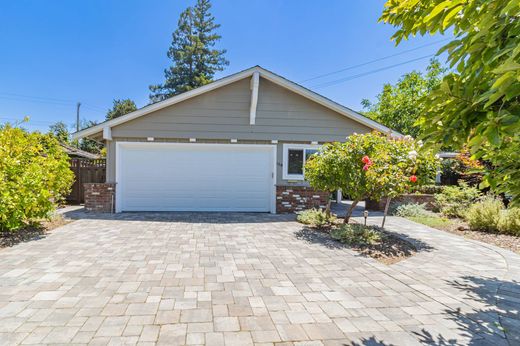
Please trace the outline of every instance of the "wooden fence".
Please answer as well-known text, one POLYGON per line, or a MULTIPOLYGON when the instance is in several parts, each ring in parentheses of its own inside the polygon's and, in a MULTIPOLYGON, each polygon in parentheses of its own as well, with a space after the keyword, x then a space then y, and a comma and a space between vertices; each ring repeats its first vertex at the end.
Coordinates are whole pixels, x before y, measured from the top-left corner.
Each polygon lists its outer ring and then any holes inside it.
POLYGON ((70 193, 67 198, 67 202, 73 204, 79 204, 84 203, 84 183, 104 183, 106 179, 106 160, 104 159, 71 158, 70 162, 71 164, 70 169, 75 173, 75 179, 70 193))

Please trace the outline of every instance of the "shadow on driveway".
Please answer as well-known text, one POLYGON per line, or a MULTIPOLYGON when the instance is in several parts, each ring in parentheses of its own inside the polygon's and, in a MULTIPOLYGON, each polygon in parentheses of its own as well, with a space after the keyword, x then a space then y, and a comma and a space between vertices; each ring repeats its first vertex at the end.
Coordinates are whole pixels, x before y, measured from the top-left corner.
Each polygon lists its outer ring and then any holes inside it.
POLYGON ((108 213, 86 212, 84 208, 66 211, 61 213, 65 218, 73 220, 87 219, 94 220, 140 221, 163 222, 198 223, 228 224, 245 223, 259 223, 282 222, 295 221, 296 217, 295 214, 280 214, 236 212, 136 212, 108 213))
MULTIPOLYGON (((443 312, 448 315, 449 320, 453 321, 469 340, 468 345, 520 345, 520 281, 507 281, 494 278, 487 278, 467 276, 459 280, 449 281, 448 284, 464 294, 464 298, 482 303, 483 308, 475 308, 470 311, 463 311, 459 309, 447 309, 443 312)), ((458 340, 448 338, 440 334, 435 334, 423 329, 414 333, 422 343, 430 345, 458 345, 458 340)))

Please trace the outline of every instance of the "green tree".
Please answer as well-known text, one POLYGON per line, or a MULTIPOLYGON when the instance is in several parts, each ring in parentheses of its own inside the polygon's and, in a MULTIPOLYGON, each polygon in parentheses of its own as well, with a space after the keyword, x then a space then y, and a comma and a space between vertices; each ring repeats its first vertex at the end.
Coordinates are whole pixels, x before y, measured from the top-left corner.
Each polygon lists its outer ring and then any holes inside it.
POLYGON ((113 105, 111 109, 109 109, 106 115, 106 120, 108 121, 127 114, 137 110, 137 107, 134 101, 130 99, 114 99, 113 101, 113 105))
POLYGON ((70 133, 67 126, 63 121, 59 121, 49 126, 49 132, 56 137, 59 142, 62 143, 68 144, 70 141, 70 133))
POLYGON ((381 20, 395 26, 397 30, 393 37, 397 44, 411 35, 443 33, 449 30, 454 35, 454 39, 443 47, 438 53, 447 52, 449 66, 454 68, 453 72, 445 76, 439 88, 435 89, 425 100, 424 113, 419 122, 428 144, 450 144, 459 148, 466 144, 475 158, 481 158, 493 164, 493 169, 487 170, 483 187, 488 185, 497 192, 505 193, 511 195, 513 204, 520 204, 520 162, 518 158, 520 150, 520 2, 516 0, 433 0, 429 1, 387 0, 381 20))
MULTIPOLYGON (((338 159, 340 157, 342 145, 338 142, 324 144, 318 154, 313 155, 308 159, 306 160, 305 173, 305 178, 314 189, 331 193, 337 190, 345 179, 345 171, 342 169, 343 167, 338 159)), ((330 211, 331 201, 329 197, 326 209, 326 215, 330 217, 330 211)))
POLYGON ((305 174, 311 186, 317 189, 324 189, 331 191, 339 189, 352 198, 353 202, 347 211, 344 222, 348 223, 354 209, 359 202, 366 199, 379 200, 387 196, 387 206, 385 210, 385 217, 391 199, 418 185, 432 183, 439 166, 439 161, 433 154, 431 150, 426 150, 421 147, 421 142, 408 137, 400 138, 392 138, 379 133, 375 132, 367 134, 355 134, 349 137, 345 143, 336 143, 324 145, 317 154, 306 163, 305 174), (319 178, 324 178, 324 182, 319 178))
POLYGON ((0 231, 14 231, 29 223, 37 223, 40 219, 47 218, 57 205, 69 192, 73 179, 73 174, 69 167, 68 156, 62 149, 54 135, 35 132, 30 133, 23 129, 8 124, 0 126, 0 231))
POLYGON ((410 135, 416 138, 420 133, 420 127, 415 124, 424 111, 424 106, 421 99, 439 85, 445 70, 441 65, 438 60, 433 59, 427 69, 426 74, 417 71, 413 71, 402 76, 395 85, 389 83, 385 84, 382 91, 377 97, 377 101, 373 103, 366 99, 362 100, 363 108, 367 111, 363 114, 405 135, 410 135))
MULTIPOLYGON (((104 144, 95 140, 88 138, 84 138, 79 141, 78 146, 80 149, 88 152, 96 154, 100 154, 103 148, 104 148, 104 144)), ((87 120, 83 120, 81 124, 81 129, 84 129, 97 125, 96 121, 87 120)))
POLYGON ((172 43, 167 53, 168 58, 172 59, 173 65, 164 70, 165 83, 150 86, 150 98, 152 102, 160 101, 175 95, 201 86, 210 83, 217 71, 222 71, 229 63, 224 57, 226 50, 215 49, 215 45, 222 37, 215 31, 221 26, 215 23, 215 17, 210 13, 211 5, 210 0, 197 0, 196 5, 188 8, 181 13, 178 23, 178 27, 172 35, 172 43))

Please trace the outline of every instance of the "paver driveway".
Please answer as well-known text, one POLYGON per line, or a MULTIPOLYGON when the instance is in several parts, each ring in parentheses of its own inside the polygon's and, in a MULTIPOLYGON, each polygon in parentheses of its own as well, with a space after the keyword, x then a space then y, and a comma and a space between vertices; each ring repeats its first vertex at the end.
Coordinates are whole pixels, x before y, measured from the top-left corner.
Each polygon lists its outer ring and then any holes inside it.
POLYGON ((390 266, 384 265, 307 232, 289 216, 258 214, 179 214, 130 214, 78 220, 55 231, 45 238, 0 251, 0 344, 41 344, 64 343, 102 344, 175 344, 241 345, 256 344, 332 345, 497 344, 520 344, 519 308, 520 304, 520 257, 510 252, 470 241, 397 218, 390 218, 387 226, 422 243, 423 250, 412 258, 390 266))

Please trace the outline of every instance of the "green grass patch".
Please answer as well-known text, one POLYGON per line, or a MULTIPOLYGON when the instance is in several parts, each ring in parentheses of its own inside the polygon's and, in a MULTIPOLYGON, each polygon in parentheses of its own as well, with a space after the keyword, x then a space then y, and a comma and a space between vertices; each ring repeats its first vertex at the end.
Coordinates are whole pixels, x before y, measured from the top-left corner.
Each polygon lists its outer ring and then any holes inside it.
POLYGON ((423 224, 430 227, 439 229, 444 230, 451 228, 454 225, 455 221, 451 220, 450 219, 437 216, 418 216, 414 217, 408 217, 409 220, 419 223, 423 224))

